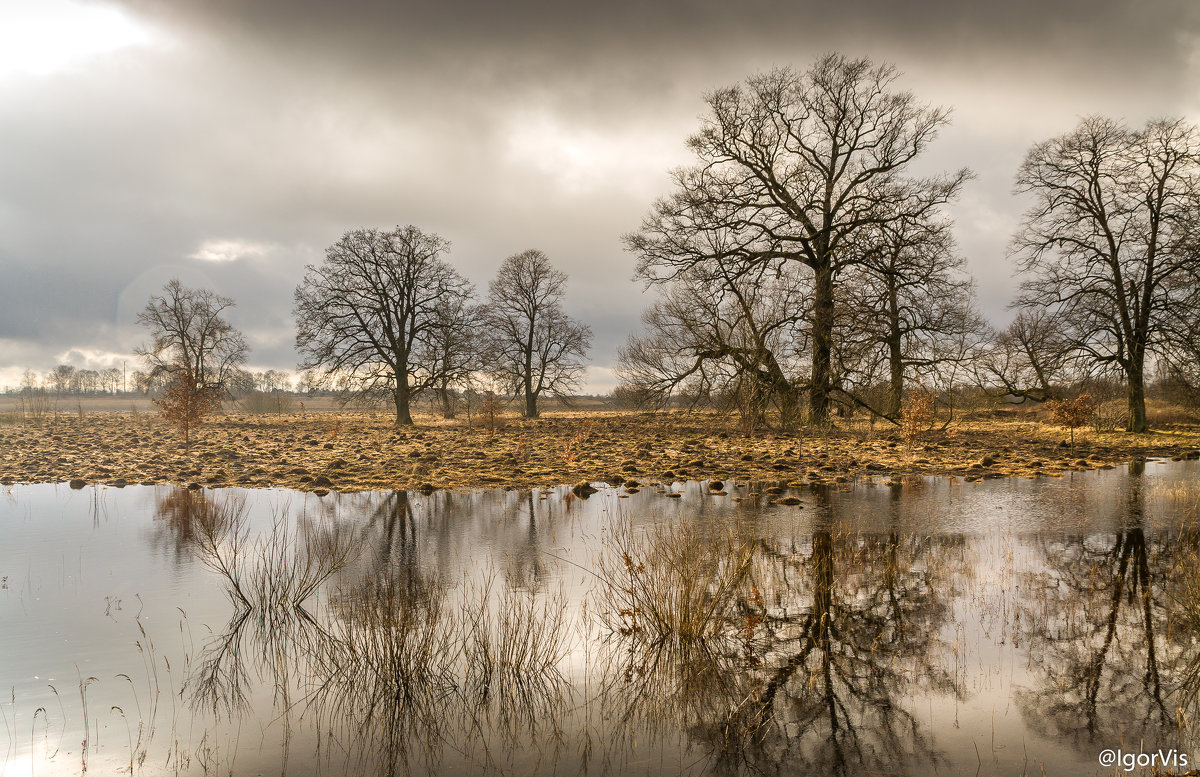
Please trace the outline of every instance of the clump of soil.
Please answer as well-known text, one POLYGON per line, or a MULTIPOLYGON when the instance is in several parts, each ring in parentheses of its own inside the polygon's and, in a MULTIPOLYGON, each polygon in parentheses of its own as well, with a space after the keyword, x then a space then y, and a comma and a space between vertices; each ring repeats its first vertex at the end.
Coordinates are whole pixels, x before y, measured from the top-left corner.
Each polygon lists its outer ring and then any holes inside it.
POLYGON ((350 411, 326 411, 301 415, 220 415, 199 428, 190 447, 185 449, 175 430, 154 416, 107 412, 29 426, 0 426, 0 482, 171 483, 209 486, 284 487, 312 491, 346 491, 487 486, 529 487, 637 480, 646 483, 692 480, 712 481, 714 493, 726 482, 756 481, 842 483, 865 477, 897 482, 910 475, 946 475, 972 480, 1011 476, 1055 476, 1067 471, 1106 467, 1135 458, 1152 456, 1178 459, 1200 457, 1200 428, 1192 427, 1144 435, 1083 433, 1070 448, 1065 429, 1023 421, 989 420, 963 422, 907 445, 896 430, 869 427, 743 435, 732 420, 705 413, 567 412, 532 420, 512 420, 492 433, 485 429, 424 419, 429 425, 397 429, 386 416, 350 411))

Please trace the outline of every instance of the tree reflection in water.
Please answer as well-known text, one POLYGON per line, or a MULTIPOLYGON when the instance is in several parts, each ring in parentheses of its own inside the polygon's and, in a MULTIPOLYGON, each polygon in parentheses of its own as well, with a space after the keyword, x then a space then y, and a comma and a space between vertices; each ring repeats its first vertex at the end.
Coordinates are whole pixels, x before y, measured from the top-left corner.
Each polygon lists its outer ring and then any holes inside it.
POLYGON ((1143 462, 1131 463, 1117 530, 1111 535, 1073 535, 1039 540, 1044 570, 1030 574, 1034 596, 1020 618, 1027 631, 1031 659, 1041 677, 1040 686, 1018 693, 1020 707, 1030 725, 1081 746, 1135 740, 1164 745, 1179 739, 1188 701, 1188 666, 1198 660, 1193 640, 1199 624, 1186 622, 1187 604, 1195 595, 1179 585, 1196 565, 1197 533, 1186 526, 1148 532, 1146 525, 1146 488, 1143 462))
MULTIPOLYGON (((828 491, 818 488, 814 528, 808 541, 759 539, 751 573, 743 580, 722 625, 696 640, 668 640, 650 630, 627 629, 615 664, 619 671, 608 695, 617 701, 616 717, 638 726, 678 725, 706 746, 712 759, 709 766, 720 772, 784 773, 814 771, 837 773, 901 769, 916 762, 934 763, 939 760, 928 735, 903 704, 903 696, 918 689, 939 693, 957 694, 953 673, 946 670, 939 633, 950 612, 949 603, 954 594, 950 566, 961 559, 962 538, 953 536, 933 538, 902 535, 897 528, 899 492, 892 493, 891 531, 883 534, 842 533, 828 491)), ((651 558, 634 562, 650 566, 659 560, 651 558)))
MULTIPOLYGON (((536 501, 529 492, 348 496, 337 511, 313 499, 319 520, 302 511, 299 530, 279 548, 280 526, 252 538, 200 494, 181 492, 161 501, 160 523, 224 579, 233 608, 228 624, 191 664, 187 690, 194 704, 232 718, 266 702, 286 726, 305 726, 304 739, 330 771, 396 773, 710 772, 732 774, 912 772, 962 764, 960 750, 942 755, 913 700, 922 696, 965 699, 956 662, 954 607, 987 614, 991 605, 962 595, 978 561, 962 535, 916 535, 905 529, 908 489, 893 488, 868 532, 847 530, 864 500, 816 487, 795 516, 801 530, 780 529, 780 511, 704 507, 623 535, 606 515, 583 556, 560 559, 554 523, 575 534, 578 502, 536 501), (545 589, 568 568, 589 587, 594 578, 572 565, 604 555, 594 593, 575 610, 545 589), (313 560, 350 543, 359 552, 343 565, 313 565, 313 560), (312 581, 328 578, 315 597, 312 581)), ((1151 529, 1142 474, 1136 467, 1122 486, 1121 520, 1112 534, 1018 536, 1016 547, 1038 567, 1006 596, 1005 633, 1014 628, 1028 654, 1031 682, 1016 694, 1026 729, 1079 743, 1161 740, 1194 716, 1200 681, 1200 544, 1194 531, 1151 529)))
POLYGON ((253 689, 261 683, 273 689, 273 705, 283 722, 285 772, 292 727, 306 722, 315 729, 319 757, 355 773, 397 774, 418 770, 436 772, 446 751, 493 771, 535 770, 562 756, 562 722, 572 690, 558 667, 568 650, 565 599, 506 587, 496 592, 493 576, 474 584, 453 584, 420 568, 417 550, 417 525, 408 494, 397 491, 380 500, 366 521, 353 528, 335 522, 306 527, 294 543, 278 521, 271 532, 252 539, 239 504, 208 503, 190 541, 201 560, 222 576, 234 612, 224 630, 207 644, 193 665, 185 689, 193 706, 235 719, 251 712, 253 689), (319 618, 304 605, 319 584, 339 572, 319 618), (358 564, 350 566, 350 547, 362 550, 358 564))

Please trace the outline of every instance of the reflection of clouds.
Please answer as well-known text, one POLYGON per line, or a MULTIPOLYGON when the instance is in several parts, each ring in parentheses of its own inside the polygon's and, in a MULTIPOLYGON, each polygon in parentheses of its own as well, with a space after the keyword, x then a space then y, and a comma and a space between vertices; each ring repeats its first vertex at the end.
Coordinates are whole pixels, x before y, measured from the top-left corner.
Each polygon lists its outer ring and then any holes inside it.
MULTIPOLYGON (((160 518, 179 532, 199 559, 219 575, 235 612, 191 663, 184 691, 192 707, 236 722, 248 715, 267 688, 285 727, 285 761, 294 726, 304 723, 316 731, 326 763, 344 758, 347 770, 390 774, 415 768, 435 772, 446 754, 504 772, 528 760, 529 747, 554 732, 558 742, 572 692, 559 667, 569 650, 565 599, 506 586, 498 591, 490 574, 477 585, 451 585, 445 576, 421 569, 416 550, 416 514, 407 492, 395 492, 377 500, 363 523, 302 520, 299 535, 291 536, 278 516, 268 533, 252 535, 239 503, 219 503, 180 488, 159 502, 160 518), (318 586, 337 573, 337 585, 326 586, 323 596, 313 596, 318 586), (309 598, 326 606, 310 612, 309 598), (350 567, 355 550, 362 559, 350 567)), ((562 748, 542 749, 542 757, 558 759, 562 748)), ((439 510, 455 504, 452 499, 431 501, 439 510)))

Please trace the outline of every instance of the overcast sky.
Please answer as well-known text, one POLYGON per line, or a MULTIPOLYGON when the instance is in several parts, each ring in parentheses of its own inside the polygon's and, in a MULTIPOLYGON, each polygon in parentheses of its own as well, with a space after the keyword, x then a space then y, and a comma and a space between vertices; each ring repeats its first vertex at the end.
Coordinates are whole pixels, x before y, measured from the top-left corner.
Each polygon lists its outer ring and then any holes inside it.
POLYGON ((947 2, 602 2, 329 2, 325 0, 132 0, 102 3, 65 0, 0 0, 0 385, 16 383, 23 368, 120 366, 143 336, 133 317, 171 277, 236 298, 230 318, 247 334, 253 368, 293 369, 292 291, 303 273, 346 229, 413 224, 451 240, 450 260, 483 291, 504 256, 538 247, 569 275, 567 310, 596 332, 589 389, 608 391, 617 350, 650 299, 632 279, 634 258, 623 251, 619 236, 637 227, 653 200, 669 191, 668 170, 691 160, 683 142, 697 127, 705 92, 779 64, 804 69, 829 50, 895 64, 919 99, 953 108, 952 122, 919 165, 924 172, 971 167, 978 174, 952 209, 960 248, 976 278, 981 308, 1000 325, 1015 287, 1005 247, 1024 206, 1011 192, 1015 170, 1029 144, 1068 131, 1084 114, 1103 113, 1138 123, 1162 114, 1200 118, 1200 4, 1192 0, 947 2))

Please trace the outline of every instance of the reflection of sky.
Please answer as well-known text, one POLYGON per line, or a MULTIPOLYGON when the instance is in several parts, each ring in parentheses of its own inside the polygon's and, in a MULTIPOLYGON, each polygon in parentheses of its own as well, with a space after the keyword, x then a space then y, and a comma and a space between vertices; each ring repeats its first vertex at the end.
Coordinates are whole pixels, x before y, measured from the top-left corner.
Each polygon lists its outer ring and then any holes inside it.
MULTIPOLYGON (((949 568, 951 618, 943 627, 944 661, 958 667, 966 698, 920 695, 902 700, 934 734, 935 744, 955 762, 975 768, 974 746, 979 746, 988 768, 1002 774, 1021 769, 1025 750, 1051 773, 1074 773, 1093 758, 1027 727, 1013 699, 1014 691, 1037 683, 1009 616, 1028 593, 1022 581, 1045 564, 1038 543, 1067 535, 1086 535, 1089 546, 1106 547, 1122 523, 1128 490, 1122 468, 1032 480, 991 480, 969 485, 936 478, 902 488, 899 500, 881 483, 829 492, 826 500, 801 490, 801 506, 759 507, 705 494, 700 484, 677 485, 687 492, 681 500, 664 499, 651 486, 627 499, 611 488, 580 501, 565 488, 535 492, 488 490, 409 495, 406 501, 387 494, 308 495, 281 491, 205 491, 212 499, 245 498, 254 532, 268 531, 275 519, 296 530, 332 522, 360 528, 361 553, 354 565, 338 573, 330 584, 350 586, 363 577, 408 568, 452 584, 494 576, 497 584, 566 594, 572 621, 582 617, 581 601, 597 585, 592 573, 606 534, 623 519, 638 527, 679 519, 739 523, 757 537, 795 540, 804 553, 811 552, 810 531, 829 527, 837 537, 856 530, 941 537, 917 563, 949 568)), ((133 717, 136 704, 146 707, 157 667, 161 707, 186 718, 191 713, 177 697, 189 662, 233 613, 220 580, 155 512, 156 503, 171 492, 166 487, 70 490, 63 486, 13 486, 0 497, 0 576, 8 578, 0 596, 0 688, 11 689, 16 703, 0 698, 0 707, 28 733, 33 711, 44 706, 50 719, 49 743, 64 742, 55 764, 76 763, 81 735, 79 680, 95 677, 87 692, 91 719, 102 727, 101 745, 90 765, 119 764, 128 752, 116 704, 133 717)), ((1195 480, 1198 462, 1151 464, 1145 474, 1146 527, 1166 526, 1171 516, 1170 501, 1154 496, 1195 480)), ((241 738, 238 764, 269 766, 277 756, 278 720, 272 724, 270 688, 259 687, 253 699, 269 735, 241 738)), ((587 660, 583 631, 570 623, 572 650, 562 671, 577 681, 587 660)), ((28 767, 29 741, 21 735, 2 774, 28 767)), ((237 740, 237 726, 217 727, 225 742, 237 740)), ((320 615, 325 594, 308 607, 320 615)), ((198 733, 212 721, 190 724, 198 733)), ((728 485, 731 494, 751 492, 728 485)))

